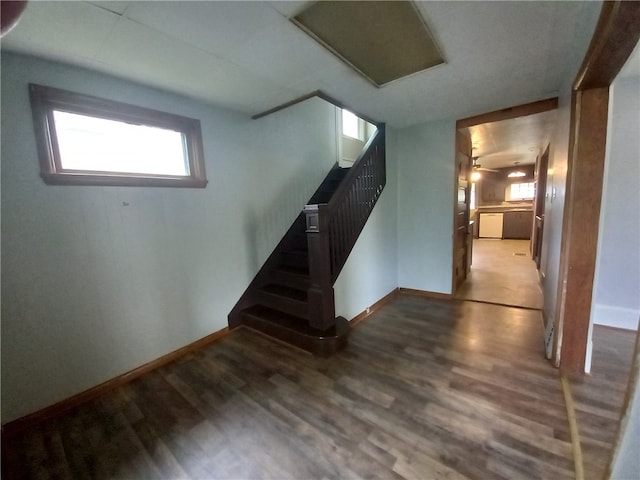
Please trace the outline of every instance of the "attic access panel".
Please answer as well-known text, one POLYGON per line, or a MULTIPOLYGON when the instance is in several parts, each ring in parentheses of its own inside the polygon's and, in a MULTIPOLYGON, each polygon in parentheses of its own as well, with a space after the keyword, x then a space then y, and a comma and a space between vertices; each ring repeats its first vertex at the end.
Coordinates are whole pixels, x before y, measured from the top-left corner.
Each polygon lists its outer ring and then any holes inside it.
POLYGON ((393 81, 445 62, 424 21, 411 1, 318 1, 291 19, 298 26, 378 87, 393 81))

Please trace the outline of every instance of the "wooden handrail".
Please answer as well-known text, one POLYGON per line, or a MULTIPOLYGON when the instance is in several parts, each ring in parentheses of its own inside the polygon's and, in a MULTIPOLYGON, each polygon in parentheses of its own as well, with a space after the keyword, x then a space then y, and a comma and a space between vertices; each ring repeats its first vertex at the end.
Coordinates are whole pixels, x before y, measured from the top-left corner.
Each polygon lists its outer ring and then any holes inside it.
POLYGON ((330 328, 335 321, 335 312, 333 286, 386 183, 385 162, 385 126, 380 124, 377 132, 370 138, 362 152, 327 204, 309 204, 305 208, 307 227, 308 252, 310 265, 310 286, 308 290, 310 326, 320 329, 330 328))
POLYGON ((363 160, 371 154, 372 145, 380 143, 381 139, 384 144, 385 128, 383 123, 369 139, 347 174, 332 197, 328 204, 328 214, 332 215, 340 204, 343 202, 348 190, 362 172, 362 170, 365 164, 363 160))
POLYGON ((335 282, 359 236, 372 210, 386 183, 385 160, 385 128, 381 126, 358 159, 345 179, 328 204, 327 209, 329 234, 331 239, 331 264, 332 284, 335 282))

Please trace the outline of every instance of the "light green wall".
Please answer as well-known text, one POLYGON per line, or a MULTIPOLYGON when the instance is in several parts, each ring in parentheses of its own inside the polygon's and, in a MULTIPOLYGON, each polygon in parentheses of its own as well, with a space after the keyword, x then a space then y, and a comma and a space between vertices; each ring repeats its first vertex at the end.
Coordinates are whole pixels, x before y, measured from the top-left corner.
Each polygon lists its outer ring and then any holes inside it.
POLYGON ((455 161, 455 120, 445 120, 416 126, 400 130, 397 135, 398 189, 398 281, 400 287, 440 293, 451 293, 452 273, 453 199, 455 161))
POLYGON ((69 66, 3 53, 2 62, 2 423, 29 413, 114 377, 227 326, 227 314, 336 159, 335 108, 316 98, 258 121, 181 97, 69 66), (29 81, 197 118, 201 121, 209 186, 204 190, 159 188, 48 186, 40 179, 27 87, 29 81))

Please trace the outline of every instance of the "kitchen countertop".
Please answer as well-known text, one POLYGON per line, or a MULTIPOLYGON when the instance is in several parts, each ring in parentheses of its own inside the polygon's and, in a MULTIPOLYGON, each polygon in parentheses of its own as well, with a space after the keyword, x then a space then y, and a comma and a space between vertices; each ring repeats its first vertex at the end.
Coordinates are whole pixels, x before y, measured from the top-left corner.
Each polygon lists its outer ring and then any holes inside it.
POLYGON ((479 206, 477 209, 478 213, 489 213, 512 212, 524 212, 533 211, 533 204, 525 204, 517 203, 515 204, 507 204, 489 205, 479 206))

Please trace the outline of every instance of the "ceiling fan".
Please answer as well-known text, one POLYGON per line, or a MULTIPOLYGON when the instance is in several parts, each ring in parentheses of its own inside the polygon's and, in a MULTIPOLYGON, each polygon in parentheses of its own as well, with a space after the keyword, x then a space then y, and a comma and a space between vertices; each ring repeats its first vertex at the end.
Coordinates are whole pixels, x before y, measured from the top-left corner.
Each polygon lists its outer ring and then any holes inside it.
POLYGON ((498 172, 498 170, 486 168, 483 168, 479 163, 478 165, 477 160, 481 157, 475 156, 477 157, 472 157, 473 163, 472 167, 474 171, 483 171, 494 172, 498 172))

